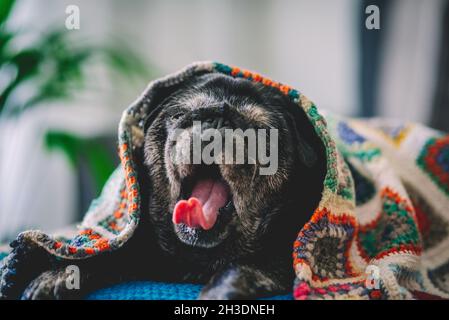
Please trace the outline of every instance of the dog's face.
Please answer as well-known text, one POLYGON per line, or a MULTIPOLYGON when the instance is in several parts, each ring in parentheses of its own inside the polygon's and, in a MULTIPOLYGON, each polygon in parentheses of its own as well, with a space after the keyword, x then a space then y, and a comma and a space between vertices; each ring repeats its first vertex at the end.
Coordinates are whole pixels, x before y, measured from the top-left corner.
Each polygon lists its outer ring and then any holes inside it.
POLYGON ((260 248, 264 238, 273 231, 286 205, 296 201, 290 198, 298 180, 298 170, 312 168, 317 160, 317 153, 303 137, 299 137, 295 120, 285 107, 292 102, 276 90, 244 79, 235 79, 224 75, 206 74, 185 83, 162 101, 160 111, 145 133, 144 161, 147 168, 150 182, 149 214, 160 246, 168 253, 188 256, 192 259, 222 258, 231 255, 235 258, 255 252, 260 248), (267 135, 257 139, 257 151, 263 143, 264 151, 277 166, 268 174, 262 174, 260 169, 269 165, 249 151, 252 142, 248 139, 232 140, 235 157, 240 146, 244 152, 244 162, 237 163, 235 158, 226 158, 226 152, 213 152, 214 163, 206 162, 202 155, 209 141, 202 140, 195 150, 195 140, 210 129, 215 132, 209 138, 221 139, 223 149, 226 145, 226 129, 240 129, 244 132, 248 129, 254 130, 256 137, 261 128, 267 135), (277 129, 276 138, 274 132, 269 129, 277 129), (201 155, 194 155, 199 150, 201 155))

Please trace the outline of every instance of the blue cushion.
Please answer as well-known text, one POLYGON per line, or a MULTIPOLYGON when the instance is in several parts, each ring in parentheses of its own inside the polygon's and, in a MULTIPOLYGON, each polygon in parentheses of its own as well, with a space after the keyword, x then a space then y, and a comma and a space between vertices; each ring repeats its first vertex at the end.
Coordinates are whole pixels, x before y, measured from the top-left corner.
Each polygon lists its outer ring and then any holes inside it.
MULTIPOLYGON (((137 281, 135 282, 129 282, 115 285, 107 288, 101 289, 89 294, 85 299, 92 300, 193 300, 197 298, 201 290, 202 285, 170 283, 166 283, 147 281, 137 281)), ((291 300, 293 295, 286 295, 269 298, 275 300, 291 300)))

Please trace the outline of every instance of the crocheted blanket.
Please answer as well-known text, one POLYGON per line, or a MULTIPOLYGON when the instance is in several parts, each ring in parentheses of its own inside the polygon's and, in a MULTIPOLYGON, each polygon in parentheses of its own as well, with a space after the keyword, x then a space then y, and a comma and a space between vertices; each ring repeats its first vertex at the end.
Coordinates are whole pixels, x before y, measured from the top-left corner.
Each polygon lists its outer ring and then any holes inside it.
MULTIPOLYGON (((449 299, 449 136, 417 124, 380 120, 347 119, 319 112, 316 106, 297 90, 252 72, 214 62, 203 62, 193 64, 176 73, 152 82, 139 99, 124 111, 118 130, 120 165, 110 178, 99 198, 93 202, 77 234, 72 237, 57 237, 33 230, 21 233, 13 243, 13 247, 43 248, 53 257, 64 260, 88 259, 94 256, 117 250, 133 236, 141 218, 139 186, 137 182, 133 150, 142 146, 144 120, 154 107, 151 102, 154 92, 179 83, 190 77, 207 72, 223 73, 235 77, 244 78, 276 88, 289 97, 305 112, 326 149, 327 168, 321 200, 308 223, 299 231, 293 246, 293 265, 296 273, 293 294, 296 299, 402 299, 437 296, 449 299)), ((10 255, 4 259, 0 279, 0 297, 12 285, 18 258, 10 255)), ((30 248, 22 257, 33 254, 30 248)))

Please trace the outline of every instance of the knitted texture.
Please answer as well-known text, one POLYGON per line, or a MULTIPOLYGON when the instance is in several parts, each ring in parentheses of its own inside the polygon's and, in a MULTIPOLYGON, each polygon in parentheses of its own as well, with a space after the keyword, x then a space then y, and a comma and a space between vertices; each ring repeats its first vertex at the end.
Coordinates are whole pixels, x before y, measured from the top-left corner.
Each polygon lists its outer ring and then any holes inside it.
MULTIPOLYGON (((202 288, 202 285, 188 284, 175 284, 145 281, 138 281, 120 284, 96 291, 88 295, 85 299, 92 300, 193 300, 197 298, 202 288)), ((293 299, 292 295, 285 295, 283 296, 275 296, 268 299, 272 300, 291 300, 293 299)))
POLYGON ((172 284, 144 281, 140 282, 132 282, 116 285, 108 288, 102 289, 88 295, 85 299, 92 300, 193 300, 197 298, 201 289, 201 285, 185 284, 172 284))
MULTIPOLYGON (((426 294, 449 297, 449 148, 449 137, 421 125, 390 122, 378 119, 369 120, 347 119, 336 116, 320 114, 315 105, 297 90, 249 71, 213 62, 202 62, 193 64, 176 73, 150 83, 147 89, 123 114, 118 130, 120 165, 110 178, 99 198, 93 202, 76 236, 62 239, 36 231, 28 231, 21 234, 17 241, 25 241, 47 251, 50 255, 59 259, 84 259, 119 248, 133 235, 141 217, 139 188, 135 166, 135 151, 142 147, 145 120, 155 107, 151 99, 159 92, 205 72, 226 74, 238 78, 243 78, 275 88, 287 96, 303 110, 314 127, 326 150, 327 168, 321 200, 310 220, 299 232, 293 247, 293 266, 296 273, 293 294, 296 299, 403 299, 421 297, 426 294)), ((13 287, 6 276, 14 272, 6 263, 0 280, 0 297, 5 289, 13 287)))

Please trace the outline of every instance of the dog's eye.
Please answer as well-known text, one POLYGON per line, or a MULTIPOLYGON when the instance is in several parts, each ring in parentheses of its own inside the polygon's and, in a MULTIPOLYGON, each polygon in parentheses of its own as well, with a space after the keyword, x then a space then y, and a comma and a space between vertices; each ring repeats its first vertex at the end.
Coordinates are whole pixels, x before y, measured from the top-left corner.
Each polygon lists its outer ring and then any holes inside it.
POLYGON ((172 120, 176 120, 180 118, 183 114, 181 112, 177 112, 179 113, 176 113, 170 116, 171 121, 172 120))

